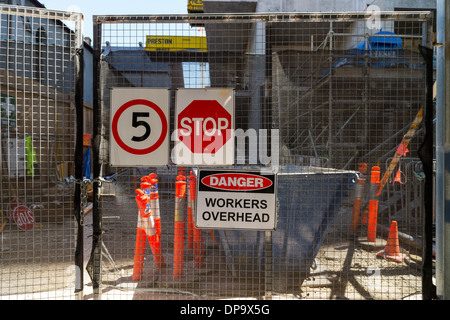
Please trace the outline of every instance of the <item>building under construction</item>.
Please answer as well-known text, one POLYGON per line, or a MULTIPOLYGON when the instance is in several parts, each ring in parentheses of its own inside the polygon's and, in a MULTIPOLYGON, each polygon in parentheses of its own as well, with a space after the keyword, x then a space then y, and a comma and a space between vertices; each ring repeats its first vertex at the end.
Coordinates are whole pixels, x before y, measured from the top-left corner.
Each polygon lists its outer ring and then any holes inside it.
MULTIPOLYGON (((357 169, 358 163, 363 162, 373 165, 384 162, 393 155, 399 142, 423 105, 425 97, 420 88, 424 87, 425 76, 423 58, 419 51, 422 40, 423 24, 419 22, 384 21, 369 27, 367 21, 348 21, 344 17, 333 22, 317 21, 308 24, 272 21, 266 24, 205 25, 208 47, 208 60, 211 72, 211 82, 213 86, 230 86, 236 87, 237 105, 248 106, 247 121, 243 120, 242 127, 261 128, 281 128, 281 153, 285 156, 305 156, 322 165, 326 162, 328 167, 352 169, 357 169), (218 59, 217 53, 222 53, 225 47, 233 49, 218 59)), ((304 1, 207 1, 202 2, 204 14, 220 13, 293 12, 327 12, 367 10, 368 5, 361 9, 359 2, 347 1, 337 3, 333 1, 310 2, 304 1)), ((399 1, 376 1, 370 5, 378 5, 381 10, 400 11, 418 9, 435 10, 435 4, 431 1, 415 2, 413 8, 399 1)), ((433 30, 430 25, 429 36, 433 37, 433 30)))

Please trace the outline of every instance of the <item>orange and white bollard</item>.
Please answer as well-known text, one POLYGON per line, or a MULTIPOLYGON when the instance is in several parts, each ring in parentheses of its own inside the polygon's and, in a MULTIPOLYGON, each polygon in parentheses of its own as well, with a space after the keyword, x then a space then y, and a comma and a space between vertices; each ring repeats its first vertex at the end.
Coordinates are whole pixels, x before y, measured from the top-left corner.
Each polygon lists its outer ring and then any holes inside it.
POLYGON ((184 232, 186 200, 185 198, 186 192, 186 178, 182 175, 178 175, 176 183, 175 203, 174 240, 174 271, 173 269, 174 278, 176 279, 180 278, 183 274, 184 262, 184 232))
MULTIPOLYGON (((194 258, 194 264, 196 268, 202 268, 204 263, 204 250, 203 243, 202 230, 195 228, 194 221, 192 221, 193 236, 194 258)), ((192 212, 195 212, 196 196, 196 176, 191 172, 188 178, 189 184, 189 192, 191 207, 192 212)))
POLYGON ((187 192, 187 247, 190 251, 194 248, 194 222, 192 214, 193 210, 193 192, 195 198, 195 190, 196 189, 192 190, 191 185, 191 180, 193 176, 191 171, 189 176, 187 176, 187 187, 188 185, 187 192))
MULTIPOLYGON (((150 197, 150 190, 151 186, 150 181, 150 177, 146 176, 145 176, 141 178, 141 181, 144 181, 140 183, 140 188, 149 199, 150 197)), ((150 204, 148 201, 147 205, 147 209, 146 210, 150 213, 151 211, 150 204)))
POLYGON ((380 182, 380 168, 377 166, 372 167, 370 185, 370 196, 369 201, 368 218, 367 225, 368 229, 367 234, 367 241, 371 242, 375 242, 376 238, 378 208, 377 194, 380 182))
POLYGON ((149 175, 150 181, 150 186, 149 201, 153 219, 154 225, 156 231, 154 235, 149 238, 150 245, 152 246, 152 250, 157 268, 162 268, 166 267, 162 253, 161 246, 161 220, 159 202, 158 181, 156 178, 156 174, 153 173, 149 175))
POLYGON ((144 260, 146 241, 146 232, 144 229, 143 222, 146 217, 148 217, 148 213, 146 211, 147 206, 148 198, 142 190, 138 189, 136 191, 137 194, 136 199, 139 211, 137 228, 134 259, 134 264, 132 277, 132 281, 137 281, 141 280, 143 272, 144 264, 144 260))
POLYGON ((156 232, 158 236, 158 241, 160 241, 161 231, 161 219, 159 202, 159 198, 158 183, 157 176, 154 172, 149 175, 150 181, 150 185, 151 183, 149 198, 150 196, 150 207, 152 211, 153 221, 154 219, 155 224, 156 232))
POLYGON ((353 203, 353 207, 351 223, 350 229, 352 232, 356 232, 358 230, 359 222, 361 207, 363 193, 366 179, 365 180, 366 169, 367 171, 367 166, 365 163, 361 163, 359 167, 360 176, 358 177, 358 181, 355 187, 355 197, 353 203))

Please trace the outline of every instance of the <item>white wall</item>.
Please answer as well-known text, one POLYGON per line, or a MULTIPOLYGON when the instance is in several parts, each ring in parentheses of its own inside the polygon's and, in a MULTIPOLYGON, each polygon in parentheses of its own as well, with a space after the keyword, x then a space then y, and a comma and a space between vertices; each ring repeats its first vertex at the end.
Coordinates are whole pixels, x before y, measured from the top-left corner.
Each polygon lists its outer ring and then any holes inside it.
POLYGON ((369 5, 377 5, 383 11, 392 11, 396 8, 417 8, 436 9, 436 0, 338 0, 258 0, 257 12, 317 12, 360 11, 365 11, 369 5))

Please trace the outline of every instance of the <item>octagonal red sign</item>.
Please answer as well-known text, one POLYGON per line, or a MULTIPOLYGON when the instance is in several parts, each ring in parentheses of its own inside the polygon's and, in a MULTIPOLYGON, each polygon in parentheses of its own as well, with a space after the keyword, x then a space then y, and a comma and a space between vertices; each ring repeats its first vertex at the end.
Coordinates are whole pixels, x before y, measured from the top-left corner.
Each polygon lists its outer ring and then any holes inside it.
POLYGON ((232 116, 217 100, 193 100, 184 110, 180 112, 177 118, 178 138, 190 149, 192 153, 205 153, 214 154, 224 146, 231 137, 232 121, 232 116))
POLYGON ((24 205, 19 205, 19 206, 15 208, 13 215, 13 219, 17 226, 21 229, 27 231, 27 230, 31 230, 34 226, 35 221, 33 212, 27 207, 24 205))

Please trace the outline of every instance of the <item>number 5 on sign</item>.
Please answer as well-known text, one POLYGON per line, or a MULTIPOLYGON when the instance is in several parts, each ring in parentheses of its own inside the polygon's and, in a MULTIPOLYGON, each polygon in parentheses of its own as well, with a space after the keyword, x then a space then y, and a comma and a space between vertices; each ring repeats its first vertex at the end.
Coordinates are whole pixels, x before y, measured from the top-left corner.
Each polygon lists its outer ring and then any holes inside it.
POLYGON ((169 115, 169 102, 170 96, 169 89, 151 88, 111 88, 110 138, 110 162, 111 166, 164 166, 168 164, 169 154, 169 127, 168 123, 169 115))

